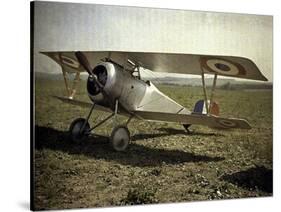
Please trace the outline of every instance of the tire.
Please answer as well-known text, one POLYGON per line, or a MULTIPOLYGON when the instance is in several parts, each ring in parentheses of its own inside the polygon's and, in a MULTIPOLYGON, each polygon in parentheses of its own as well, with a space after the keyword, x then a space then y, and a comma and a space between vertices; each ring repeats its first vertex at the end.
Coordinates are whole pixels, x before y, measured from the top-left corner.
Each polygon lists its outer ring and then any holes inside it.
POLYGON ((119 151, 125 151, 127 148, 130 142, 130 133, 127 127, 126 126, 118 125, 120 126, 116 126, 113 130, 110 137, 110 142, 114 150, 119 151))
POLYGON ((71 124, 69 130, 69 134, 72 141, 72 142, 79 143, 83 141, 88 135, 87 131, 88 132, 90 128, 90 126, 88 122, 87 122, 84 128, 83 132, 80 132, 80 131, 86 120, 87 119, 81 118, 77 118, 79 119, 75 119, 71 124))

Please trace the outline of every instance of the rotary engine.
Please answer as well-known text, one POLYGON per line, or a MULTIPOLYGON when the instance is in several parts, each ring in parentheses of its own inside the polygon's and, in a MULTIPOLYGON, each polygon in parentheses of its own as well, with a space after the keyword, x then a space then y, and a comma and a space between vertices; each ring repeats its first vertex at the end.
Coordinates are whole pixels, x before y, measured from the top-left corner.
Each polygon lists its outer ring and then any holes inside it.
POLYGON ((110 62, 103 62, 99 64, 93 69, 93 74, 97 75, 97 79, 102 86, 103 86, 103 92, 102 93, 92 76, 88 76, 87 87, 88 95, 92 101, 98 104, 107 107, 111 107, 110 102, 114 102, 115 99, 120 97, 122 90, 122 86, 124 78, 124 73, 122 72, 122 68, 110 62))

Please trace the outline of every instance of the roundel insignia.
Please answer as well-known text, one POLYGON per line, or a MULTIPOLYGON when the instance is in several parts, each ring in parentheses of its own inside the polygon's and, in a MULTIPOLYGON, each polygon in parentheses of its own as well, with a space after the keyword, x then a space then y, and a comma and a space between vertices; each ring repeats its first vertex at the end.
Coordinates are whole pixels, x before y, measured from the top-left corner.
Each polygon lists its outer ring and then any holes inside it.
POLYGON ((213 73, 217 73, 218 74, 231 76, 244 75, 246 74, 246 72, 243 66, 235 62, 224 59, 212 57, 201 57, 200 62, 201 62, 201 66, 206 70, 213 73))
POLYGON ((218 122, 221 126, 222 124, 222 127, 227 128, 231 128, 236 126, 236 123, 230 120, 223 119, 219 119, 218 122))
POLYGON ((68 67, 73 68, 75 69, 79 68, 80 65, 76 60, 66 56, 62 55, 61 58, 62 63, 65 65, 70 66, 68 67))

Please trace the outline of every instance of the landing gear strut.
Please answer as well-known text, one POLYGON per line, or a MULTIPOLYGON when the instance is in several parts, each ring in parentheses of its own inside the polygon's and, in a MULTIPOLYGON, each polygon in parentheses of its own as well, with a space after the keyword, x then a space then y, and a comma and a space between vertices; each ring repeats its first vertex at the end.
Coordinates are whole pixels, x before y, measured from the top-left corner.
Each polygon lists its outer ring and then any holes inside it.
POLYGON ((128 124, 131 119, 131 116, 128 120, 126 124, 127 125, 117 125, 117 119, 118 105, 118 101, 117 99, 115 103, 114 120, 114 125, 115 125, 112 131, 110 138, 110 142, 114 150, 119 151, 125 151, 128 146, 130 142, 130 133, 127 127, 128 124))

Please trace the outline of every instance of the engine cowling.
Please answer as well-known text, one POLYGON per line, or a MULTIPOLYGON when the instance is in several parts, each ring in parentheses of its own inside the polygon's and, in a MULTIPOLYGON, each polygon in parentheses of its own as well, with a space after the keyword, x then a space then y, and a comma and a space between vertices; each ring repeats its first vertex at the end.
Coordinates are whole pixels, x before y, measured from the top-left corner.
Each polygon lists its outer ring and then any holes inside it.
POLYGON ((92 101, 100 105, 111 108, 113 111, 115 104, 115 100, 118 99, 119 103, 125 111, 132 111, 136 110, 143 98, 147 90, 149 95, 151 88, 148 84, 132 76, 133 75, 129 71, 125 71, 122 67, 114 63, 110 62, 102 62, 97 65, 93 70, 93 74, 97 77, 98 82, 103 85, 103 92, 99 91, 99 86, 95 85, 95 80, 91 79, 91 75, 88 79, 87 86, 89 96, 92 101))
POLYGON ((104 92, 108 95, 104 96, 104 95, 96 84, 92 77, 93 76, 89 76, 87 82, 87 88, 88 94, 91 100, 96 103, 100 105, 102 105, 106 107, 110 107, 110 102, 113 102, 115 99, 120 97, 122 90, 122 80, 123 76, 120 72, 121 68, 114 64, 109 62, 103 62, 99 64, 93 69, 93 73, 97 76, 98 81, 104 86, 103 88, 104 92))

